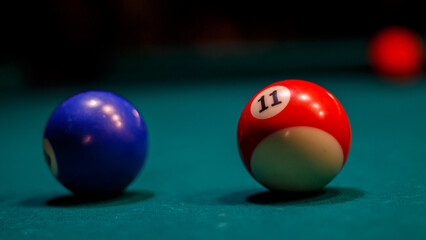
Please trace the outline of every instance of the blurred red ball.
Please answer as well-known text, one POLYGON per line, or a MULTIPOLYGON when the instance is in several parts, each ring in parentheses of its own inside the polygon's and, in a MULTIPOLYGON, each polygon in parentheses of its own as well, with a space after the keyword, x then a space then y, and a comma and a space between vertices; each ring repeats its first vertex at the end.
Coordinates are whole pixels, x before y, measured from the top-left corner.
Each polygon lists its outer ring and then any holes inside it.
POLYGON ((417 76, 422 72, 424 55, 424 46, 421 37, 414 31, 405 27, 399 26, 392 26, 381 30, 372 37, 368 50, 369 60, 372 68, 380 74, 386 77, 397 79, 402 79, 413 78, 417 76))

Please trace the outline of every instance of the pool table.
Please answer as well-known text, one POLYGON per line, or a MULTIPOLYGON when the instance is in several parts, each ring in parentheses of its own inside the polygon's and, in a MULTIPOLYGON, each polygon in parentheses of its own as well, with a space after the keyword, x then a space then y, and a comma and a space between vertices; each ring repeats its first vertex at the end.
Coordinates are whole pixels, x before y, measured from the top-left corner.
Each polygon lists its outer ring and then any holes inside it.
MULTIPOLYGON (((390 82, 371 71, 365 58, 366 38, 354 39, 328 39, 297 42, 202 46, 124 52, 117 55, 101 81, 84 84, 46 88, 32 88, 21 82, 2 87, 0 97, 1 114, 0 121, 0 239, 259 239, 426 239, 426 79, 422 77, 407 84, 390 82), (321 191, 305 196, 273 194, 255 181, 245 169, 239 157, 236 140, 236 130, 240 114, 248 100, 263 87, 283 79, 302 79, 322 85, 337 97, 347 112, 352 127, 352 146, 345 166, 336 178, 321 191), (147 123, 149 136, 149 149, 146 163, 138 177, 121 196, 112 199, 86 200, 75 197, 54 179, 45 162, 42 150, 42 138, 45 125, 54 108, 69 96, 90 89, 99 89, 112 91, 126 98, 137 107, 147 123)), ((1 74, 12 79, 16 74, 1 74)))

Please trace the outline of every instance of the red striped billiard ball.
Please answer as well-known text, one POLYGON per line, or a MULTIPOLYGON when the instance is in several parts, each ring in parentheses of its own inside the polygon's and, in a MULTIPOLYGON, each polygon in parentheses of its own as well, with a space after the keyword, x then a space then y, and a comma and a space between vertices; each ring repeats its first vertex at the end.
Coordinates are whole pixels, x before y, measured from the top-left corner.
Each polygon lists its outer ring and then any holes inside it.
POLYGON ((332 94, 317 84, 301 80, 287 80, 272 84, 263 89, 252 98, 245 107, 238 122, 237 138, 240 155, 245 166, 253 177, 261 184, 267 188, 274 191, 299 192, 307 192, 319 190, 331 181, 341 170, 347 159, 351 143, 351 132, 349 120, 342 106, 332 94))

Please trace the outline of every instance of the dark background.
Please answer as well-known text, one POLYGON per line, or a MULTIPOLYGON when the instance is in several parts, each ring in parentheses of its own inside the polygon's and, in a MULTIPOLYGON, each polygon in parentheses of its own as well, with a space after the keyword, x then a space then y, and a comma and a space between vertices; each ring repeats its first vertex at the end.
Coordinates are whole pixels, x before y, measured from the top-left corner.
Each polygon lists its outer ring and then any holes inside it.
MULTIPOLYGON (((143 0, 108 0, 104 1, 74 0, 52 1, 42 0, 40 1, 7 1, 0 4, 2 43, 0 47, 0 70, 14 68, 6 72, 13 72, 29 86, 40 87, 100 81, 108 71, 111 60, 123 52, 132 53, 137 52, 143 54, 144 50, 160 50, 230 42, 236 45, 249 42, 261 42, 269 44, 288 41, 300 41, 320 39, 368 37, 381 28, 390 25, 403 25, 421 33, 426 32, 422 8, 413 1, 394 0, 352 1, 226 1, 165 1, 143 0)), ((10 81, 11 78, 3 77, 0 81, 10 81)))

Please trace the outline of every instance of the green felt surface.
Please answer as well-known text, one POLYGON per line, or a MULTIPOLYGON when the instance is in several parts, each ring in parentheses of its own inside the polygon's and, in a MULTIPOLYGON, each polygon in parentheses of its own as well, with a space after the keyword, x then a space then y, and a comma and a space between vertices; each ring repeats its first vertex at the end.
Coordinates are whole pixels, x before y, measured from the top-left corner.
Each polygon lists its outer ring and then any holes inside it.
POLYGON ((239 116, 246 103, 259 90, 270 83, 291 77, 280 75, 239 79, 233 78, 204 83, 195 81, 185 84, 162 83, 124 85, 116 84, 104 85, 99 88, 113 91, 127 98, 140 110, 148 125, 150 140, 149 156, 142 172, 124 195, 118 198, 97 202, 86 202, 76 199, 51 176, 42 156, 42 136, 45 124, 50 114, 59 102, 88 86, 45 90, 17 90, 0 94, 1 115, 0 120, 0 239, 246 239, 426 239, 426 158, 425 138, 426 134, 426 81, 406 86, 397 86, 380 81, 373 74, 360 72, 329 73, 299 75, 299 78, 315 82, 325 87, 338 98, 347 111, 353 131, 352 147, 347 163, 341 173, 321 192, 307 197, 278 197, 269 193, 251 178, 240 161, 236 145, 236 129, 239 116))

